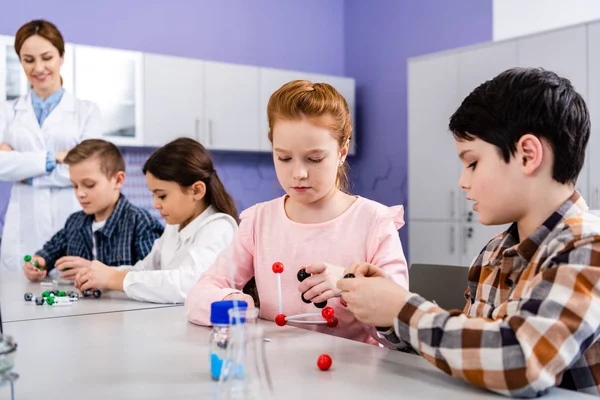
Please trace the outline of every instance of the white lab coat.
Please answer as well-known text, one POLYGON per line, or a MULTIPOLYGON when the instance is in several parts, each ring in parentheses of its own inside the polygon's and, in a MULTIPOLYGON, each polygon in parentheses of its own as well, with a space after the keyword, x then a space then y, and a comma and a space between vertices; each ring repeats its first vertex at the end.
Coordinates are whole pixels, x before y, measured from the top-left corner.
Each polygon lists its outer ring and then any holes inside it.
POLYGON ((179 225, 167 225, 161 237, 156 240, 151 251, 144 259, 139 261, 133 266, 121 266, 116 269, 130 271, 126 276, 123 283, 123 290, 129 297, 137 300, 158 303, 183 303, 189 292, 203 273, 211 267, 220 253, 229 246, 237 229, 237 223, 231 216, 216 211, 213 206, 209 206, 206 210, 192 221, 183 229, 179 232, 179 225))
POLYGON ((63 226, 68 216, 80 209, 69 178, 68 166, 60 164, 50 173, 46 172, 47 151, 68 151, 84 139, 99 137, 101 130, 101 119, 98 107, 93 103, 76 99, 71 93, 65 91, 60 101, 40 127, 35 115, 30 94, 17 99, 0 104, 0 142, 8 143, 14 150, 10 152, 0 151, 0 180, 13 182, 2 238, 0 254, 0 270, 16 270, 22 266, 24 254, 33 254, 63 226), (32 185, 20 182, 29 178, 33 178, 32 185))

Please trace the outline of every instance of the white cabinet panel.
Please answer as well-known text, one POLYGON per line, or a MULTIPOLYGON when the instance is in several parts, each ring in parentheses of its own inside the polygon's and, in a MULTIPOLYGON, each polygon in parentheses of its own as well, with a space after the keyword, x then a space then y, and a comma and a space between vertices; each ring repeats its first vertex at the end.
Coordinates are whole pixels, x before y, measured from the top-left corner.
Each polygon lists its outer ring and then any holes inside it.
POLYGON ((464 197, 458 185, 460 166, 453 137, 448 128, 448 121, 459 105, 458 94, 458 55, 445 55, 443 56, 412 60, 408 63, 408 120, 409 196, 408 208, 411 221, 416 219, 443 220, 457 220, 459 199, 464 197))
POLYGON ((486 81, 490 80, 505 70, 518 66, 516 41, 508 41, 495 44, 491 44, 460 52, 458 56, 458 93, 459 101, 461 101, 478 86, 486 81))
POLYGON ((143 145, 143 65, 142 53, 138 52, 88 46, 75 45, 75 94, 80 99, 95 102, 101 110, 103 122, 103 129, 102 133, 107 139, 121 145, 143 145))
POLYGON ((203 108, 203 73, 204 63, 198 60, 153 54, 144 54, 144 145, 148 146, 159 147, 179 137, 189 137, 201 142, 201 131, 204 119, 203 108))
MULTIPOLYGON (((203 129, 203 143, 210 149, 228 150, 259 151, 261 147, 259 118, 260 114, 259 101, 259 89, 260 69, 256 67, 210 62, 206 62, 204 83, 205 91, 205 129, 203 129)), ((266 119, 266 111, 264 113, 266 119)))
POLYGON ((452 265, 461 265, 461 252, 459 240, 459 233, 458 224, 454 222, 412 221, 408 221, 407 226, 409 230, 409 241, 410 251, 409 255, 411 264, 429 264, 452 265))
POLYGON ((589 98, 588 104, 592 122, 590 140, 588 144, 588 156, 587 161, 590 192, 587 199, 589 206, 593 209, 600 210, 600 22, 589 25, 588 29, 589 34, 588 38, 589 54, 588 60, 589 64, 588 98, 589 98))

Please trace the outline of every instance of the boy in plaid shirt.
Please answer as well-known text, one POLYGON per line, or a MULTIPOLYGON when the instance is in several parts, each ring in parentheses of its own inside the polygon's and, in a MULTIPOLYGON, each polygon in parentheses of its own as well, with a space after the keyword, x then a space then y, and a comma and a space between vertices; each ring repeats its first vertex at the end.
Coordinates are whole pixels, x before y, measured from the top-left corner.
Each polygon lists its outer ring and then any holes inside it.
POLYGON ((451 118, 449 126, 456 140, 457 151, 464 168, 459 183, 472 201, 480 222, 486 225, 512 224, 508 230, 492 239, 470 267, 465 310, 445 310, 383 278, 380 268, 367 264, 355 265, 346 271, 355 273, 356 279, 344 279, 338 282, 343 298, 359 320, 378 326, 381 334, 401 348, 413 348, 442 371, 481 387, 509 396, 538 397, 555 386, 600 396, 600 218, 590 213, 584 200, 574 188, 583 165, 586 146, 590 135, 590 122, 586 104, 568 80, 548 71, 530 68, 514 68, 479 86, 467 97, 451 118))
POLYGON ((55 267, 63 279, 73 280, 81 268, 89 267, 93 259, 112 266, 131 265, 144 258, 151 250, 155 240, 159 238, 163 231, 162 225, 146 211, 131 204, 120 192, 125 179, 125 163, 122 155, 117 147, 108 141, 97 139, 89 139, 78 144, 65 156, 65 162, 69 167, 70 178, 74 186, 75 194, 83 210, 72 214, 67 220, 63 229, 56 233, 32 258, 31 262, 25 262, 23 268, 26 277, 32 281, 40 281, 55 267), (37 263, 41 270, 34 266, 33 262, 37 263))

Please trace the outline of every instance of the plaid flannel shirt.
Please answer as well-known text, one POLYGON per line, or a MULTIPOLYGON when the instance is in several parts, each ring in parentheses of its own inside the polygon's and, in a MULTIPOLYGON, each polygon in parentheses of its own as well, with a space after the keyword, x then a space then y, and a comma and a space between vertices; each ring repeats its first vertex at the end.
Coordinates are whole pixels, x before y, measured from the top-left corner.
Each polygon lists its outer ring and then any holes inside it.
MULTIPOLYGON (((155 240, 163 234, 163 226, 146 211, 131 204, 122 194, 115 208, 102 228, 95 233, 97 248, 97 255, 96 259, 109 266, 132 265, 144 258, 151 250, 155 240)), ((48 272, 54 268, 54 264, 62 256, 78 256, 88 260, 93 260, 92 224, 94 220, 94 215, 86 215, 82 210, 69 216, 63 229, 58 232, 45 244, 41 250, 35 253, 45 259, 48 272)))
POLYGON ((588 212, 584 199, 576 192, 531 235, 520 243, 516 224, 490 241, 473 263, 469 271, 468 288, 465 294, 467 302, 464 310, 446 311, 416 294, 411 295, 396 318, 394 329, 381 333, 388 339, 405 348, 404 339, 425 358, 444 372, 473 384, 505 395, 521 397, 538 397, 554 386, 600 396, 600 244, 600 218, 588 212))

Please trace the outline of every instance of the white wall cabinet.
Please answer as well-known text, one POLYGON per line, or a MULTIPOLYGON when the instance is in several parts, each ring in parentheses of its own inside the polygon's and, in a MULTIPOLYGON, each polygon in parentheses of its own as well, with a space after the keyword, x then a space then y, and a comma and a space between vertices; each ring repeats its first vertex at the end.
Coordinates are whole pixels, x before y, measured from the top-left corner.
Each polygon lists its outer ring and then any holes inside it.
MULTIPOLYGON (((355 121, 355 81, 351 78, 341 77, 294 71, 265 68, 260 68, 260 99, 259 101, 261 113, 260 122, 260 147, 261 151, 271 151, 271 144, 268 139, 268 130, 267 107, 269 99, 273 93, 286 83, 293 80, 308 80, 314 83, 319 83, 324 82, 333 86, 341 95, 345 97, 349 107, 354 127, 356 126, 355 121)), ((350 144, 349 152, 352 156, 356 151, 356 128, 353 131, 353 139, 350 144)))
POLYGON ((205 66, 203 61, 191 59, 153 54, 144 54, 144 137, 143 141, 145 146, 159 147, 179 137, 188 137, 202 142, 202 131, 204 116, 204 88, 203 79, 205 66))
POLYGON ((587 161, 588 171, 589 194, 587 200, 591 209, 600 210, 600 106, 600 22, 596 22, 588 26, 588 59, 589 63, 588 68, 589 72, 588 89, 588 103, 590 111, 592 123, 592 132, 590 136, 589 149, 587 161))
MULTIPOLYGON (((259 104, 260 68, 256 67, 212 62, 206 62, 204 71, 205 115, 202 141, 208 149, 242 151, 259 151, 261 142, 260 133, 260 119, 261 111, 259 104)), ((266 116, 266 110, 262 113, 266 116)))
POLYGON ((408 64, 408 125, 409 133, 408 142, 409 196, 409 217, 411 221, 421 220, 430 221, 458 221, 459 200, 462 195, 458 183, 460 172, 460 164, 457 156, 453 137, 448 128, 449 118, 459 105, 458 94, 458 57, 454 55, 419 59, 408 64))
POLYGON ((138 52, 88 46, 78 45, 75 48, 75 95, 80 99, 92 101, 98 105, 102 114, 103 122, 103 129, 102 134, 109 140, 122 145, 143 145, 143 60, 142 53, 138 52))
MULTIPOLYGON (((211 150, 270 152, 271 147, 267 137, 268 129, 266 107, 270 95, 286 82, 295 79, 305 79, 332 84, 347 99, 354 122, 355 98, 355 81, 351 78, 224 63, 83 45, 66 44, 65 61, 61 70, 64 87, 80 99, 92 101, 100 107, 103 123, 102 135, 118 145, 159 147, 178 137, 195 138, 211 150)), ((13 47, 14 36, 0 36, 0 100, 17 98, 29 91, 29 85, 13 47)), ((355 139, 350 146, 350 154, 355 154, 355 139)))
POLYGON ((179 137, 189 137, 199 141, 208 149, 243 151, 257 151, 259 147, 259 127, 258 106, 259 68, 217 63, 177 57, 152 54, 144 54, 144 146, 161 146, 179 137))
POLYGON ((411 220, 406 224, 409 229, 410 241, 410 263, 414 264, 418 263, 461 266, 462 262, 461 251, 462 246, 461 233, 458 224, 451 221, 415 221, 411 220))
POLYGON ((458 91, 459 101, 461 101, 478 86, 486 81, 491 79, 507 69, 514 67, 518 64, 517 55, 517 45, 515 41, 508 41, 506 42, 495 43, 484 46, 478 47, 458 53, 458 91))

